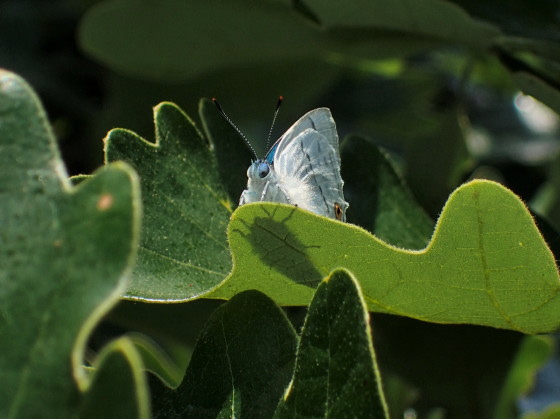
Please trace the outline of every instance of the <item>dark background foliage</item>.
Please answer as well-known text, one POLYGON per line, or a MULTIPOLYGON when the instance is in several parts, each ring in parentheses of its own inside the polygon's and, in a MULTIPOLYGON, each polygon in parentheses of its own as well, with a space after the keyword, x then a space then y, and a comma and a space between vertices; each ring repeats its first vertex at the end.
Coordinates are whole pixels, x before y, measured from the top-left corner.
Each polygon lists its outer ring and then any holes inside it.
MULTIPOLYGON (((457 145, 442 156, 445 160, 455 153, 459 168, 454 180, 463 180, 482 166, 485 176, 498 178, 528 201, 545 179, 547 165, 554 158, 557 145, 555 136, 557 125, 554 121, 536 128, 526 125, 513 98, 519 89, 508 70, 515 71, 527 64, 501 52, 481 51, 451 39, 425 39, 421 43, 411 34, 400 30, 354 33, 345 27, 346 34, 321 33, 322 39, 304 39, 292 49, 302 49, 305 44, 323 43, 324 49, 315 54, 271 53, 268 59, 238 63, 235 54, 251 54, 251 45, 236 45, 225 58, 203 73, 191 74, 181 68, 165 72, 166 47, 173 51, 184 51, 179 58, 187 68, 191 57, 185 41, 179 38, 172 46, 167 38, 157 39, 148 51, 143 44, 130 45, 131 55, 144 53, 144 60, 161 64, 161 73, 154 75, 151 69, 136 68, 132 71, 106 59, 89 45, 83 32, 97 21, 88 24, 98 7, 110 2, 59 0, 44 2, 37 0, 7 0, 1 5, 0 46, 0 65, 23 75, 38 92, 54 124, 63 153, 71 174, 88 173, 103 163, 100 140, 112 127, 125 127, 149 138, 152 134, 151 107, 163 100, 173 100, 193 115, 200 97, 219 97, 227 111, 257 145, 262 148, 277 95, 286 97, 275 135, 279 135, 298 115, 316 106, 330 106, 342 134, 355 133, 365 135, 404 159, 403 171, 428 172, 422 152, 433 157, 434 148, 446 142, 464 143, 466 137, 470 156, 457 155, 457 145), (335 35, 352 47, 355 38, 371 41, 370 51, 344 55, 328 45, 335 35), (453 123, 444 120, 461 118, 463 132, 451 132, 453 123), (440 144, 430 142, 427 137, 440 137, 440 144), (457 137, 442 141, 442 134, 457 137), (368 55, 382 60, 366 59, 368 55)), ((535 41, 554 41, 557 35, 555 2, 539 2, 538 6, 518 2, 510 3, 457 2, 473 16, 498 25, 506 35, 529 37, 535 41)), ((205 42, 205 38, 218 38, 228 25, 219 13, 191 47, 196 51, 216 46, 205 42)), ((122 9, 106 13, 116 21, 108 24, 114 44, 120 42, 115 33, 131 36, 117 17, 134 8, 134 2, 114 2, 122 9)), ((273 46, 284 42, 281 27, 267 34, 273 46)), ((146 27, 144 43, 149 43, 155 29, 146 27)), ((441 207, 441 197, 429 207, 435 215, 441 207)), ((412 182, 413 191, 422 186, 412 182)), ((225 53, 210 50, 208 55, 225 53)))
MULTIPOLYGON (((70 175, 86 174, 103 164, 102 139, 115 126, 130 129, 149 139, 153 138, 152 107, 164 100, 175 102, 194 118, 200 97, 218 97, 226 111, 262 153, 277 96, 286 97, 274 134, 275 138, 299 116, 318 105, 332 109, 341 136, 358 133, 390 154, 396 166, 430 216, 435 219, 450 192, 468 178, 482 177, 500 181, 520 196, 540 215, 553 248, 560 223, 558 192, 560 185, 558 158, 560 63, 560 49, 554 43, 560 40, 560 7, 556 1, 465 1, 377 2, 353 1, 345 5, 299 0, 237 0, 226 3, 167 0, 158 3, 139 0, 99 1, 87 0, 6 0, 0 3, 0 66, 21 74, 40 95, 54 128, 70 175)), ((490 368, 503 377, 517 346, 519 335, 471 327, 437 326, 379 316, 375 320, 382 371, 402 378, 418 388, 445 354, 456 354, 449 369, 461 362, 464 370, 456 369, 457 377, 441 374, 460 388, 466 376, 478 383, 490 368), (413 353, 394 351, 406 342, 431 341, 443 354, 413 343, 413 353)), ((176 307, 147 308, 125 301, 113 312, 105 332, 150 328, 157 318, 177 318, 176 307)), ((465 389, 442 385, 426 385, 417 408, 429 410, 443 401, 478 418, 488 410, 484 397, 456 401, 453 396, 437 398, 445 391, 460 395, 465 389)), ((188 314, 205 317, 211 310, 201 302, 188 314)), ((490 378, 478 390, 488 389, 488 399, 499 390, 490 378)), ((195 341, 195 326, 184 338, 185 342, 195 341)), ((157 333, 178 337, 171 325, 167 331, 157 333)), ((293 320, 302 315, 298 309, 293 309, 293 320)), ((343 166, 357 164, 343 159, 343 166)))

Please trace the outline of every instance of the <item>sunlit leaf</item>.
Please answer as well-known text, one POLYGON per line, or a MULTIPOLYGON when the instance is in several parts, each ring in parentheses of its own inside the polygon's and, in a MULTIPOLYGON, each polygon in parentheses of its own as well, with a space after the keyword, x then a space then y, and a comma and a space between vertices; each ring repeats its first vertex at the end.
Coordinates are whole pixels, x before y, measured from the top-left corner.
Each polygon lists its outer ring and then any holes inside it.
POLYGON ((465 184, 452 194, 442 212, 430 244, 422 251, 408 251, 390 246, 360 228, 314 215, 290 206, 267 204, 250 204, 241 207, 233 214, 229 229, 229 239, 234 261, 234 270, 222 286, 209 295, 215 298, 227 298, 244 289, 259 289, 283 305, 306 305, 323 276, 337 267, 344 267, 352 271, 359 282, 370 310, 401 315, 438 323, 470 323, 533 333, 552 331, 560 325, 559 275, 553 255, 544 241, 525 206, 512 192, 494 182, 478 180, 465 184))

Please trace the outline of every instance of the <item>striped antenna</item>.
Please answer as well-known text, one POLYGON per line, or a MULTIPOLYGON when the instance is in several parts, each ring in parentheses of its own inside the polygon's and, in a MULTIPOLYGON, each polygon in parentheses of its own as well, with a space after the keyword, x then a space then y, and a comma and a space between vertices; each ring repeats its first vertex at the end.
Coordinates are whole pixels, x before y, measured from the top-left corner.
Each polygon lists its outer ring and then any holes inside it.
POLYGON ((283 96, 279 96, 274 115, 267 140, 265 151, 266 152, 268 152, 269 148, 270 141, 274 125, 281 105, 283 100, 283 96))
POLYGON ((224 118, 239 134, 244 140, 249 147, 252 152, 257 160, 259 159, 259 158, 253 147, 247 138, 242 132, 231 120, 225 113, 215 97, 212 100, 217 107, 219 111, 224 118))

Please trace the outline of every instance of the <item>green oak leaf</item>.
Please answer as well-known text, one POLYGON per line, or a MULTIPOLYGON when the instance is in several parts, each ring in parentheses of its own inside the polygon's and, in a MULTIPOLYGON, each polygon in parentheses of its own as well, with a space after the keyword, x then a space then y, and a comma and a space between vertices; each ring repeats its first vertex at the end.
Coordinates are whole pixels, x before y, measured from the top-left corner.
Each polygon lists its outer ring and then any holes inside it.
POLYGON ((393 417, 403 417, 407 409, 412 407, 419 417, 430 417, 430 411, 439 409, 445 411, 446 417, 453 418, 471 418, 474 411, 477 418, 494 418, 495 407, 520 344, 525 335, 513 331, 465 324, 459 325, 440 324, 423 322, 404 317, 376 313, 372 315, 372 328, 375 333, 375 349, 378 362, 382 369, 384 382, 388 379, 398 380, 406 385, 400 401, 386 387, 385 391, 393 417))
POLYGON ((130 167, 121 163, 107 166, 90 179, 73 188, 68 179, 45 114, 36 96, 25 82, 16 75, 2 70, 0 74, 0 269, 0 339, 2 346, 0 357, 0 417, 69 417, 75 413, 79 403, 79 390, 84 390, 89 382, 81 366, 87 337, 101 316, 109 310, 126 288, 127 276, 130 272, 138 241, 140 216, 139 182, 130 167))
POLYGON ((247 170, 254 157, 240 135, 217 110, 213 102, 206 99, 202 99, 199 104, 199 113, 204 129, 206 136, 212 144, 214 153, 218 162, 218 170, 220 181, 224 186, 233 202, 238 203, 242 191, 246 188, 247 182, 247 170))
POLYGON ((174 301, 192 299, 217 285, 230 271, 231 261, 226 239, 226 228, 234 204, 227 195, 220 181, 216 162, 209 143, 204 139, 188 117, 174 104, 164 102, 155 108, 156 142, 150 143, 128 130, 116 129, 109 132, 106 139, 106 161, 125 160, 138 171, 141 181, 144 212, 143 228, 137 263, 132 280, 125 297, 144 300, 174 301))
POLYGON ((207 323, 199 338, 183 381, 176 390, 165 389, 160 385, 154 387, 154 417, 174 417, 182 414, 188 417, 253 417, 260 418, 271 417, 281 396, 291 377, 295 358, 297 337, 293 328, 283 312, 274 302, 260 292, 254 291, 247 291, 237 295, 216 310, 207 323))
POLYGON ((524 2, 517 2, 513 3, 502 0, 494 1, 491 5, 487 2, 483 0, 452 0, 452 2, 463 8, 476 19, 489 22, 499 27, 506 34, 512 34, 529 38, 538 39, 557 43, 560 39, 560 34, 557 29, 557 4, 553 1, 547 1, 534 3, 524 2))
MULTIPOLYGON (((151 373, 156 376, 169 387, 177 387, 180 383, 185 372, 185 368, 173 359, 167 351, 168 347, 164 348, 151 338, 144 334, 136 332, 129 332, 126 336, 127 340, 133 345, 137 354, 141 357, 142 361, 143 369, 151 373)), ((177 350, 184 349, 184 347, 177 348, 177 350)), ((155 307, 152 303, 151 307, 155 307)))
POLYGON ((420 133, 409 140, 406 149, 406 179, 418 200, 430 215, 435 216, 451 193, 461 182, 472 168, 472 162, 465 141, 464 115, 458 106, 447 104, 443 111, 434 113, 430 133, 420 133), (431 170, 426 170, 427 166, 431 170))
MULTIPOLYGON (((186 303, 168 304, 156 304, 123 299, 107 316, 106 320, 121 329, 133 330, 132 339, 137 349, 143 357, 145 368, 149 370, 156 375, 170 387, 176 388, 181 382, 191 357, 197 338, 209 317, 223 302, 218 300, 204 299, 193 300, 186 303), (188 329, 183 325, 189 324, 188 329)), ((131 333, 127 333, 127 337, 131 338, 131 333)))
POLYGON ((393 247, 358 227, 327 219, 287 205, 261 203, 244 205, 233 213, 228 232, 234 263, 233 271, 223 284, 205 297, 228 298, 244 289, 255 289, 263 291, 281 305, 308 305, 314 289, 325 275, 337 267, 350 269, 359 282, 370 310, 400 315, 437 323, 469 323, 532 333, 553 332, 560 324, 559 275, 553 255, 538 230, 529 212, 519 198, 506 188, 492 181, 476 180, 459 187, 452 193, 442 212, 430 243, 423 251, 411 251, 393 247))
MULTIPOLYGON (((344 64, 356 57, 374 59, 408 55, 458 42, 470 47, 487 48, 500 34, 499 30, 487 23, 472 18, 460 8, 447 2, 436 0, 403 1, 396 3, 352 0, 342 3, 334 1, 301 1, 295 2, 232 0, 225 2, 210 0, 203 2, 187 2, 179 0, 160 0, 156 5, 140 0, 109 0, 99 2, 91 7, 80 22, 78 40, 85 53, 118 73, 137 79, 181 82, 218 73, 230 80, 231 72, 241 69, 248 75, 238 74, 243 82, 233 84, 254 86, 254 79, 263 79, 263 75, 252 70, 265 64, 288 66, 280 71, 270 71, 277 78, 268 78, 269 85, 286 86, 283 82, 277 83, 278 74, 298 69, 292 78, 306 82, 305 90, 332 71, 330 64, 344 64), (202 38, 200 33, 212 33, 202 38)), ((215 84, 222 89, 230 89, 218 80, 215 84)))
POLYGON ((508 374, 507 380, 503 387, 494 412, 492 417, 501 418, 516 417, 517 412, 516 405, 519 398, 527 394, 530 388, 533 386, 537 372, 550 358, 553 354, 554 350, 554 343, 550 336, 526 336, 522 342, 508 374))
POLYGON ((523 92, 534 97, 547 105, 556 112, 560 114, 560 91, 558 90, 558 86, 552 86, 544 80, 532 74, 522 71, 517 72, 513 72, 513 77, 523 92))
POLYGON ((161 0, 156 4, 138 0, 101 1, 90 9, 81 22, 79 36, 80 45, 90 55, 118 72, 131 76, 166 81, 180 81, 218 69, 251 64, 256 65, 273 61, 302 60, 319 55, 322 40, 319 31, 301 21, 298 15, 281 2, 249 2, 245 0, 190 2, 178 0, 161 0), (212 36, 200 36, 203 32, 212 36))
POLYGON ((554 403, 551 405, 546 407, 543 411, 537 412, 528 412, 522 416, 522 419, 555 419, 560 417, 560 403, 554 403))
POLYGON ((493 25, 470 17, 464 10, 457 6, 440 0, 404 0, 389 3, 381 1, 361 0, 353 0, 342 3, 335 0, 301 0, 307 7, 327 29, 333 28, 383 30, 393 32, 393 38, 397 38, 395 31, 400 37, 411 34, 413 38, 424 38, 441 40, 445 42, 457 42, 476 47, 488 47, 500 35, 500 31, 493 25))
POLYGON ((549 167, 548 179, 539 189, 536 194, 532 199, 530 205, 532 209, 536 211, 540 215, 545 217, 548 222, 550 222, 556 231, 560 231, 560 156, 557 156, 551 163, 549 167))
POLYGON ((560 48, 557 43, 550 40, 541 40, 529 38, 511 37, 503 37, 498 44, 496 50, 503 65, 510 73, 512 79, 525 94, 530 95, 547 105, 556 112, 560 113, 560 85, 557 80, 560 76, 558 65, 560 61, 560 48))
POLYGON ((365 228, 381 239, 395 246, 410 249, 423 249, 428 243, 433 232, 434 223, 422 208, 415 200, 403 179, 398 175, 389 161, 389 157, 382 152, 371 142, 363 138, 355 136, 350 136, 344 140, 341 146, 341 162, 351 162, 351 164, 342 164, 341 175, 345 182, 344 188, 345 198, 352 204, 347 216, 347 221, 365 228))
POLYGON ((112 342, 103 349, 95 363, 95 372, 92 377, 91 383, 81 403, 79 414, 79 418, 137 418, 146 419, 150 418, 150 407, 148 387, 141 355, 138 352, 133 342, 128 337, 122 337, 112 342))
POLYGON ((376 363, 369 323, 369 314, 357 281, 347 271, 337 270, 320 284, 310 305, 302 332, 298 349, 294 377, 283 399, 279 405, 275 417, 287 418, 300 417, 312 418, 339 417, 389 418, 381 386, 381 381, 376 363))

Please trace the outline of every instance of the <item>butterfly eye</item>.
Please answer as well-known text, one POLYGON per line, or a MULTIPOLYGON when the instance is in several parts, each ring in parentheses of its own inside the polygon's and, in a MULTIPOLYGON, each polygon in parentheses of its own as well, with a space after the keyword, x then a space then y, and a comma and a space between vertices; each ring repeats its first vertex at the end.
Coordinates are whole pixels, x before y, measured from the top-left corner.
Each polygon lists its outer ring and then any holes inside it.
POLYGON ((268 164, 264 162, 262 163, 260 163, 258 167, 258 174, 261 179, 265 177, 269 174, 270 168, 268 164))
POLYGON ((339 203, 337 202, 334 203, 334 208, 335 216, 337 220, 342 220, 343 212, 341 207, 339 203))

